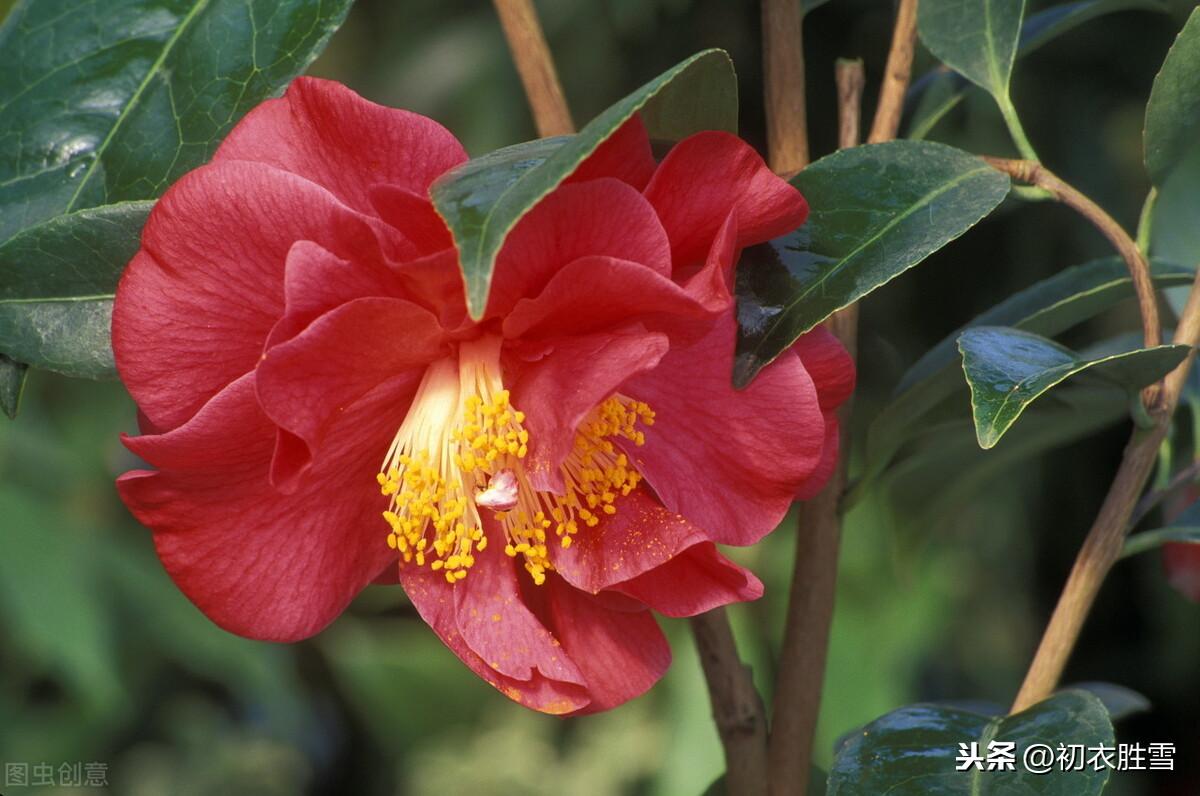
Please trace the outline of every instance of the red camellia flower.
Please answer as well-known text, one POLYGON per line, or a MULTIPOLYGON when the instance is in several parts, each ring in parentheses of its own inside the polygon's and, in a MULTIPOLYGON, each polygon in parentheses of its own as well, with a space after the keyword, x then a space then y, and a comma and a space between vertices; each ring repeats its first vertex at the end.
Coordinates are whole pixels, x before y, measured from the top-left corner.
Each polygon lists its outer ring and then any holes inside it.
POLYGON ((719 554, 714 543, 749 545, 778 524, 793 499, 817 490, 837 459, 834 409, 852 390, 853 365, 828 332, 810 332, 739 393, 729 384, 736 336, 731 274, 739 249, 797 228, 808 212, 803 198, 734 135, 696 133, 656 163, 639 119, 626 123, 516 225, 499 254, 486 311, 479 321, 468 317, 455 243, 428 196, 431 183, 467 158, 453 135, 424 117, 371 104, 336 83, 304 78, 238 123, 210 163, 184 176, 157 204, 117 291, 112 329, 118 369, 139 407, 143 434, 125 444, 156 469, 128 472, 117 482, 124 502, 152 532, 162 564, 189 598, 219 626, 254 639, 297 640, 319 632, 372 580, 399 581, 426 622, 472 670, 516 701, 558 715, 604 710, 644 692, 667 668, 670 652, 650 610, 681 617, 761 595, 760 581, 719 554))

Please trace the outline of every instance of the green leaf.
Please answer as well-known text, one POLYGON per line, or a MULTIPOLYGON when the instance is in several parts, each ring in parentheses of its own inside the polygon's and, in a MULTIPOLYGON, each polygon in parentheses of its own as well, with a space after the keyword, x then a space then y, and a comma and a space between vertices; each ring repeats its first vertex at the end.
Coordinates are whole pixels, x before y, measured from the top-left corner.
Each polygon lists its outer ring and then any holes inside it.
MULTIPOLYGON (((912 534, 927 535, 931 529, 961 517, 961 512, 973 505, 973 499, 982 491, 1005 481, 1011 473, 1048 452, 1089 436, 1129 415, 1128 392, 1112 383, 1066 385, 1054 391, 1053 400, 1036 402, 991 450, 980 449, 974 434, 974 422, 967 414, 934 424, 925 423, 913 434, 901 456, 893 461, 878 475, 878 483, 865 477, 858 481, 847 498, 848 504, 857 501, 872 487, 885 495, 890 514, 899 528, 912 534)), ((967 408, 945 405, 946 410, 967 408)))
MULTIPOLYGON (((1042 336, 1052 336, 1095 316, 1119 302, 1135 296, 1127 265, 1119 257, 1110 257, 1067 268, 1007 298, 943 339, 918 360, 901 378, 896 392, 904 391, 958 361, 957 339, 965 329, 977 326, 1013 326, 1042 336)), ((1195 276, 1192 269, 1156 258, 1151 261, 1151 278, 1158 289, 1189 284, 1195 276)))
POLYGON ((1170 525, 1160 528, 1135 534, 1127 538, 1121 554, 1122 559, 1128 557, 1156 549, 1167 543, 1191 543, 1200 544, 1200 501, 1196 501, 1180 514, 1170 525))
MULTIPOLYGON (((863 484, 884 470, 905 440, 912 436, 920 419, 963 386, 957 340, 965 329, 981 326, 1009 326, 1045 336, 1054 336, 1134 295, 1127 267, 1122 259, 1113 257, 1070 267, 1011 296, 944 338, 917 361, 902 377, 891 402, 872 421, 867 442, 868 469, 861 479, 863 484)), ((1194 273, 1189 269, 1156 259, 1151 262, 1152 281, 1160 288, 1190 284, 1194 273)))
POLYGON ((312 61, 347 14, 351 0, 26 0, 15 7, 0 31, 0 212, 0 241, 24 228, 70 211, 122 201, 155 197, 182 174, 208 159, 234 122, 262 100, 278 91, 312 61))
POLYGON ((113 295, 123 268, 138 249, 140 232, 153 201, 123 203, 85 210, 52 219, 22 231, 0 245, 0 352, 24 363, 73 376, 94 378, 115 376, 109 331, 113 295))
POLYGON ((1115 723, 1134 715, 1147 712, 1153 707, 1147 697, 1132 689, 1116 684, 1097 681, 1089 681, 1070 684, 1067 688, 1086 691, 1097 697, 1104 705, 1109 715, 1110 721, 1115 723))
POLYGON ((1154 81, 1146 111, 1144 141, 1146 167, 1154 185, 1162 185, 1168 175, 1200 141, 1200 73, 1200 8, 1196 8, 1191 14, 1168 53, 1161 69, 1154 81))
POLYGON ((1021 0, 922 0, 918 7, 918 27, 921 39, 936 57, 971 81, 988 91, 999 100, 1006 100, 1012 69, 1016 54, 1025 2, 1021 0))
POLYGON ((514 225, 634 114, 640 112, 652 139, 675 141, 700 130, 717 129, 736 132, 737 103, 736 80, 728 55, 720 50, 707 50, 687 59, 608 108, 575 135, 511 147, 471 161, 437 180, 431 189, 432 202, 453 233, 467 287, 468 306, 473 317, 480 318, 485 308, 496 256, 514 225))
POLYGON ((1137 10, 1156 11, 1165 14, 1169 9, 1167 3, 1162 0, 1078 0, 1074 2, 1061 3, 1029 16, 1023 26, 1017 54, 1019 58, 1032 52, 1065 33, 1099 16, 1120 11, 1137 10))
POLYGON ((27 369, 25 364, 17 362, 1 353, 0 356, 0 409, 11 419, 15 419, 18 412, 27 369))
POLYGON ((797 232, 745 251, 737 272, 739 337, 734 370, 734 385, 742 386, 800 336, 839 309, 853 303, 910 268, 978 222, 1005 198, 1010 181, 978 158, 945 145, 928 142, 896 141, 842 150, 817 161, 800 172, 792 181, 812 207, 808 222, 797 232))
POLYGON ((1110 769, 1073 771, 1030 772, 1022 763, 1025 750, 1038 743, 1051 748, 1051 761, 1059 744, 1082 744, 1086 747, 1115 746, 1114 731, 1102 701, 1086 691, 1066 690, 1013 716, 996 718, 958 708, 932 704, 916 704, 894 711, 869 724, 840 750, 831 769, 828 796, 989 796, 993 794, 1028 794, 1032 796, 1090 796, 1101 793, 1110 776, 1110 769), (1013 771, 956 770, 960 744, 978 743, 978 750, 985 758, 990 742, 1014 743, 1015 766, 1013 771))
MULTIPOLYGON (((1029 16, 1022 27, 1015 58, 1019 59, 1033 52, 1049 42, 1092 19, 1110 13, 1129 10, 1141 10, 1165 12, 1169 9, 1162 0, 1079 0, 1056 5, 1029 16)), ((952 71, 941 67, 925 74, 914 83, 913 94, 920 94, 920 100, 909 123, 907 137, 914 140, 923 139, 942 118, 961 102, 970 83, 952 71)))
POLYGON ((1113 379, 1133 391, 1154 382, 1169 372, 1185 358, 1191 347, 1184 345, 1165 345, 1091 359, 1086 359, 1049 339, 1015 329, 1003 327, 977 327, 965 331, 959 338, 959 348, 963 355, 963 369, 971 392, 972 406, 978 442, 983 449, 991 448, 1017 419, 1027 406, 1055 385, 1086 370, 1091 370, 1113 379))

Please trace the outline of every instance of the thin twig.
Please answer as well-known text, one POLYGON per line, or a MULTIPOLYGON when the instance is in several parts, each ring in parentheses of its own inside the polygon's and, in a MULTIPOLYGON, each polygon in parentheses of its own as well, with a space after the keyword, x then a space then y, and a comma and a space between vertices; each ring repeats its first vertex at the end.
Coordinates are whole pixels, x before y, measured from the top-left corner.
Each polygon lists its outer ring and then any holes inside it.
POLYGON ((994 168, 1007 174, 1019 181, 1045 189, 1057 200, 1078 212, 1106 237, 1126 262, 1132 278, 1142 322, 1145 345, 1149 347, 1161 344, 1161 331, 1157 301, 1148 262, 1136 243, 1114 219, 1093 201, 1039 163, 1025 160, 1013 160, 985 157, 985 161, 994 168))
POLYGON ((714 718, 726 755, 726 792, 758 796, 767 793, 767 725, 762 700, 754 685, 749 667, 740 660, 725 609, 719 608, 691 618, 690 622, 708 687, 714 718))
POLYGON ((1196 481, 1200 476, 1200 460, 1197 460, 1177 472, 1166 485, 1143 496, 1134 509, 1129 522, 1130 531, 1165 499, 1177 490, 1196 481))
POLYGON ((806 112, 805 72, 802 37, 802 12, 799 0, 762 0, 761 10, 768 152, 768 162, 777 174, 792 175, 809 163, 809 153, 806 112))
MULTIPOLYGON (((1151 410, 1155 425, 1149 430, 1136 429, 1125 449, 1120 466, 1098 515, 1079 553, 1012 708, 1012 712, 1019 712, 1047 698, 1056 687, 1104 579, 1121 553, 1135 505, 1157 458, 1159 447, 1170 427, 1172 417, 1195 353, 1194 347, 1186 359, 1165 378, 1157 404, 1151 410)), ((1176 329, 1175 342, 1195 346, 1200 340, 1200 274, 1199 270, 1176 329)))
MULTIPOLYGON (((775 695, 770 748, 771 794, 777 796, 806 793, 825 670, 830 626, 834 607, 840 528, 839 500, 846 480, 848 433, 851 406, 848 400, 839 410, 841 460, 829 482, 816 497, 800 506, 795 564, 775 695)), ((846 148, 857 145, 862 91, 864 83, 861 61, 839 60, 836 70, 839 105, 839 147, 846 148)), ((852 305, 833 315, 827 324, 854 358, 856 350, 857 305, 852 305)))
POLYGON ((905 94, 909 84, 917 34, 917 0, 901 0, 898 11, 890 50, 871 131, 868 137, 868 143, 878 143, 892 140, 896 137, 900 124, 905 94))
POLYGON ((575 130, 536 11, 531 0, 494 0, 501 24, 533 114, 539 137, 571 134, 575 130))

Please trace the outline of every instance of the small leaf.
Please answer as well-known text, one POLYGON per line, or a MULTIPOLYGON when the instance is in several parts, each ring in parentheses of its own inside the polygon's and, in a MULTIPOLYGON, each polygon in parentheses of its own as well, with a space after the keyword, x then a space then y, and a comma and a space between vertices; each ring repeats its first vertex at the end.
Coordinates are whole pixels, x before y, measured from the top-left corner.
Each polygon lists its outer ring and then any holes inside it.
POLYGON ((1004 199, 1010 180, 974 156, 944 145, 930 142, 897 141, 842 150, 817 161, 800 172, 792 181, 812 207, 809 220, 799 231, 745 251, 737 271, 739 337, 733 383, 741 387, 799 337, 839 309, 853 303, 910 268, 978 222, 1004 199))
POLYGON ((1086 747, 1115 746, 1114 732, 1103 703, 1090 693, 1069 689, 1010 717, 992 717, 966 710, 934 704, 920 704, 903 707, 872 722, 844 746, 835 759, 829 778, 828 796, 986 796, 1018 793, 1033 796, 1090 796, 1101 793, 1111 774, 1109 768, 1060 771, 1054 766, 1046 773, 1033 773, 1023 763, 1024 751, 1035 744, 1049 746, 1052 760, 1059 744, 1082 744, 1086 747), (961 744, 974 744, 985 759, 990 742, 1014 744, 1014 770, 984 771, 973 769, 957 771, 961 744))
POLYGON ((109 333, 113 295, 122 270, 138 249, 141 229, 154 202, 143 201, 114 204, 57 217, 25 230, 0 245, 0 351, 21 362, 73 376, 97 378, 115 376, 109 333))
POLYGON ((0 241, 29 226, 66 212, 121 201, 154 197, 185 172, 207 160, 233 124, 251 108, 280 89, 312 61, 347 14, 351 0, 180 0, 170 3, 139 0, 81 3, 59 0, 18 3, 0 29, 0 124, 6 144, 0 148, 0 241))
MULTIPOLYGON (((957 339, 965 329, 977 326, 1013 326, 1042 336, 1053 336, 1099 314, 1134 294, 1127 265, 1120 258, 1110 257, 1067 268, 1007 298, 946 337, 924 355, 905 373, 896 389, 899 394, 947 366, 956 364, 958 358, 957 339)), ((1195 275, 1192 269, 1155 258, 1151 263, 1151 277, 1157 289, 1190 284, 1195 275)))
MULTIPOLYGON (((1127 267, 1122 259, 1112 257, 1070 267, 1011 296, 944 338, 917 361, 902 377, 891 401, 872 422, 868 436, 866 457, 868 469, 861 479, 865 482, 882 472, 900 447, 918 428, 920 419, 963 386, 959 364, 958 338, 965 329, 980 326, 1009 326, 1045 336, 1054 336, 1134 295, 1127 267)), ((1195 274, 1189 269, 1155 259, 1151 264, 1152 279, 1158 288, 1190 284, 1195 274)))
POLYGON ((472 317, 480 318, 485 308, 496 256, 514 225, 634 114, 640 112, 652 139, 675 141, 700 130, 717 129, 736 132, 737 100, 735 75, 728 55, 720 50, 706 50, 686 60, 608 108, 575 135, 511 147, 467 163, 438 179, 430 189, 434 205, 449 227, 458 249, 472 317))
POLYGON ((1097 681, 1088 681, 1071 684, 1068 688, 1086 691, 1097 697, 1104 705, 1109 715, 1110 721, 1116 723, 1133 715, 1148 712, 1152 706, 1148 698, 1134 690, 1117 684, 1097 681))
MULTIPOLYGON (((1167 11, 1167 5, 1161 0, 1079 0, 1056 5, 1029 16, 1022 26, 1015 59, 1024 57, 1056 38, 1094 18, 1110 13, 1129 10, 1167 11)), ((961 102, 969 85, 967 81, 954 72, 942 67, 930 71, 913 83, 913 94, 921 96, 909 122, 907 137, 914 140, 923 139, 944 116, 961 102)))
POLYGON ((1170 543, 1193 543, 1200 544, 1200 501, 1196 501, 1185 510, 1168 526, 1131 535, 1126 541, 1121 554, 1121 559, 1153 550, 1170 543))
POLYGON ((918 7, 918 27, 921 39, 936 57, 974 83, 982 87, 999 100, 1006 98, 1019 38, 1025 0, 922 0, 918 7))
POLYGON ((0 353, 0 410, 11 419, 15 419, 19 409, 21 396, 23 391, 27 368, 25 364, 17 362, 0 353))
POLYGON ((1200 141, 1200 68, 1200 8, 1196 8, 1191 14, 1168 53, 1161 69, 1154 81, 1146 111, 1144 141, 1146 167, 1153 183, 1160 187, 1171 172, 1200 141))
POLYGON ((1029 404, 1059 383, 1086 370, 1093 370, 1115 380, 1132 391, 1154 382, 1169 372, 1185 358, 1191 347, 1184 345, 1165 345, 1087 360, 1049 339, 1015 329, 1003 327, 977 327, 965 331, 959 338, 959 348, 963 355, 963 368, 971 392, 972 406, 978 442, 985 449, 993 447, 1029 404))

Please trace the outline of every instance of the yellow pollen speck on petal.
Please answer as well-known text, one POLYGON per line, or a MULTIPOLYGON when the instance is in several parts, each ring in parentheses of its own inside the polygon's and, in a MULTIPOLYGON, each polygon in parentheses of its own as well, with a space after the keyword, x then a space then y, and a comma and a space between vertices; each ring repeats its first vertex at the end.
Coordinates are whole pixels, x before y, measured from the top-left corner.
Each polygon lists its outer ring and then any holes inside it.
POLYGON ((534 490, 523 464, 533 444, 523 424, 527 414, 512 405, 512 395, 502 384, 499 337, 460 343, 457 355, 430 365, 376 477, 381 494, 389 500, 383 515, 388 531, 386 541, 405 564, 441 571, 450 585, 465 579, 477 560, 490 546, 483 522, 488 517, 503 535, 503 554, 520 561, 534 584, 542 585, 553 568, 548 540, 553 537, 563 549, 569 548, 581 527, 596 528, 604 517, 619 513, 620 497, 630 494, 642 477, 616 443, 639 446, 647 441, 641 428, 653 425, 654 413, 647 404, 616 394, 597 404, 577 428, 571 449, 560 469, 565 488, 562 493, 534 490))

